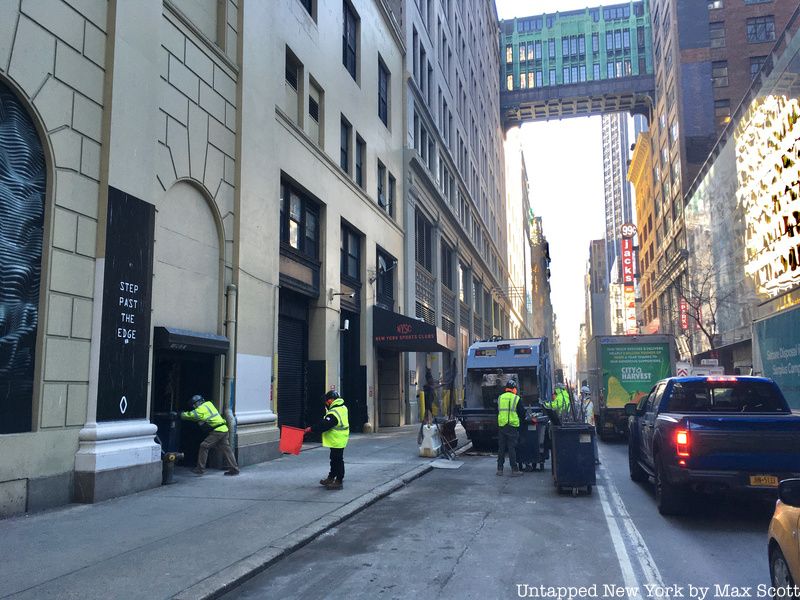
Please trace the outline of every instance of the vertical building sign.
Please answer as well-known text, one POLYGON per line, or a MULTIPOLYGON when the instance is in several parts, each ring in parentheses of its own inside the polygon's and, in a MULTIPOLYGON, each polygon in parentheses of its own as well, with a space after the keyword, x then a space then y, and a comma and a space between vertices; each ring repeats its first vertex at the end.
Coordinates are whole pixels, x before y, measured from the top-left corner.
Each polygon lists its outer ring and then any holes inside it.
POLYGON ((679 312, 680 326, 683 331, 688 330, 689 326, 688 303, 684 298, 681 298, 679 304, 679 312))
POLYGON ((622 269, 623 281, 623 285, 633 285, 635 276, 633 256, 633 240, 630 238, 623 238, 621 241, 622 269))
POLYGON ((97 421, 131 419, 147 418, 147 389, 149 366, 150 324, 153 260, 154 224, 154 206, 109 186, 103 292, 97 408, 97 421))
POLYGON ((622 276, 624 288, 624 329, 626 334, 630 335, 639 333, 636 309, 635 276, 633 238, 636 234, 636 228, 634 224, 627 223, 622 225, 621 230, 622 236, 621 247, 622 276))

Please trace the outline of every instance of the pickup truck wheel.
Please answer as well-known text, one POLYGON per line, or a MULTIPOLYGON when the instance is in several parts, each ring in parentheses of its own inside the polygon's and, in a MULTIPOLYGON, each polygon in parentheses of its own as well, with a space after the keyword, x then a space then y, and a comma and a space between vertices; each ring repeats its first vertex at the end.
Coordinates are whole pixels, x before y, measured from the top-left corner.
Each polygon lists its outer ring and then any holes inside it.
MULTIPOLYGON (((769 560, 770 573, 772 586, 777 589, 793 589, 795 584, 790 572, 785 557, 777 544, 770 549, 769 560)), ((786 597, 796 597, 794 596, 783 596, 786 597)))
POLYGON ((643 482, 647 480, 647 474, 638 462, 638 454, 632 445, 629 442, 628 449, 629 471, 631 480, 638 483, 643 482))
POLYGON ((677 515, 681 514, 685 511, 686 503, 686 495, 684 489, 667 481, 666 476, 666 469, 662 461, 656 456, 654 461, 656 466, 655 481, 655 487, 657 506, 661 515, 677 515))

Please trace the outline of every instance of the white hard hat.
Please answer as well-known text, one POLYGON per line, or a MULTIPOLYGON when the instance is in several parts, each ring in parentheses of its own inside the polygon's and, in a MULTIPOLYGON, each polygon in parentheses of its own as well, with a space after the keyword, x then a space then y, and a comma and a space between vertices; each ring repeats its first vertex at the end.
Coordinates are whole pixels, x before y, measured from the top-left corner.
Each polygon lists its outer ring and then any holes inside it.
POLYGON ((587 394, 591 394, 589 386, 583 386, 581 389, 581 393, 587 394))

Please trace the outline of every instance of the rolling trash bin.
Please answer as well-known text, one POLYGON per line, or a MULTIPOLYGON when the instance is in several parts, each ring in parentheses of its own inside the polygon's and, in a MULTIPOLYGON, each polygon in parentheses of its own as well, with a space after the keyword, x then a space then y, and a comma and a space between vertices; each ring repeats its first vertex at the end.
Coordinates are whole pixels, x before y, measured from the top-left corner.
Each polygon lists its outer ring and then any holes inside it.
POLYGON ((520 425, 520 437, 517 449, 517 461, 523 465, 524 470, 532 471, 539 470, 544 470, 544 465, 547 458, 547 451, 545 447, 546 432, 550 421, 546 414, 529 407, 526 411, 525 422, 520 425))
POLYGON ((578 494, 579 488, 585 488, 587 494, 591 494, 592 486, 596 484, 593 436, 596 435, 595 428, 585 423, 564 423, 558 426, 551 425, 552 447, 552 457, 551 466, 554 485, 559 493, 563 493, 571 488, 573 496, 578 494))

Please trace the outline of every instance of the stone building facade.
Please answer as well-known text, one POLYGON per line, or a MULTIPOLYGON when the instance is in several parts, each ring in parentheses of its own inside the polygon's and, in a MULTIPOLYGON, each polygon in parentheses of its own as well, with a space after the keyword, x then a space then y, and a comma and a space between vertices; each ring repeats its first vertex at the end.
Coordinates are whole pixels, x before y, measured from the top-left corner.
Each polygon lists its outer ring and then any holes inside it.
POLYGON ((277 455, 277 421, 300 425, 318 416, 320 395, 333 386, 351 396, 362 425, 377 426, 378 385, 389 395, 400 395, 399 362, 390 381, 376 379, 372 324, 373 307, 402 299, 403 211, 389 202, 403 198, 403 42, 384 0, 323 1, 162 0, 14 0, 0 4, 0 206, 4 218, 0 233, 3 278, 0 386, 6 392, 0 408, 9 417, 0 430, 0 515, 36 510, 75 500, 92 502, 161 484, 161 447, 183 451, 191 463, 200 434, 175 418, 195 392, 213 400, 229 422, 241 465, 277 455), (297 371, 281 377, 282 327, 305 323, 297 371))

